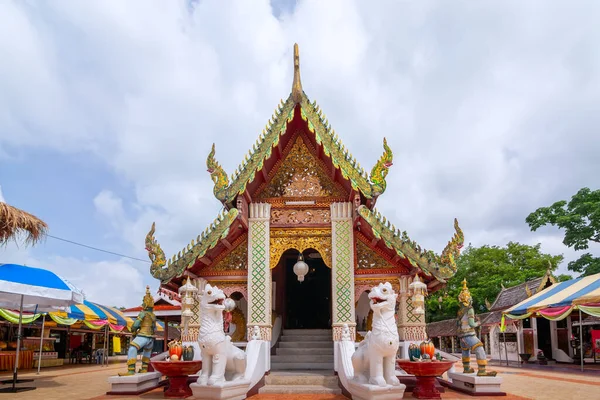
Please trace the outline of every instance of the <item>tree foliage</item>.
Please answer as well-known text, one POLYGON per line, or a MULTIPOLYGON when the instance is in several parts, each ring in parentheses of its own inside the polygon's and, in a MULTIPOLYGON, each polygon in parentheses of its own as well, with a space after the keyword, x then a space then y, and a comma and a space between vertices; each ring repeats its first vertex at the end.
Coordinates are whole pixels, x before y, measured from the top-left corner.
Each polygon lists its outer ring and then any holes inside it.
POLYGON ((563 260, 563 255, 554 256, 540 252, 540 244, 533 246, 513 242, 509 242, 505 247, 491 246, 473 247, 469 245, 457 260, 458 269, 456 275, 448 281, 447 288, 428 297, 427 304, 427 322, 442 320, 455 317, 459 307, 457 297, 462 287, 462 282, 466 277, 470 292, 473 298, 473 304, 476 313, 487 312, 486 299, 491 305, 502 288, 502 285, 507 288, 544 275, 547 269, 555 270, 563 260), (440 305, 439 297, 443 298, 440 305))
MULTIPOLYGON (((600 243, 600 190, 592 191, 588 188, 582 188, 573 196, 569 202, 561 200, 548 207, 540 207, 525 219, 533 232, 548 224, 565 230, 564 244, 577 250, 585 250, 589 248, 590 242, 600 243)), ((585 253, 578 259, 568 264, 568 269, 575 272, 581 273, 585 276, 600 273, 600 257, 595 257, 589 253, 585 253)))

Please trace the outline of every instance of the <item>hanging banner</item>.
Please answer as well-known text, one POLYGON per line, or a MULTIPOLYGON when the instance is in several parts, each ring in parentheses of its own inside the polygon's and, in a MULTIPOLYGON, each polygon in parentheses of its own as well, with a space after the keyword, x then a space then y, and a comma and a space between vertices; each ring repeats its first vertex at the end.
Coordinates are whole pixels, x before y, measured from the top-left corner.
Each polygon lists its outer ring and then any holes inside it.
POLYGON ((120 353, 121 351, 121 342, 120 337, 116 336, 113 336, 113 353, 120 353))
MULTIPOLYGON (((0 309, 0 316, 10 322, 14 324, 18 324, 19 320, 19 312, 16 312, 4 309, 0 309)), ((43 314, 39 313, 37 314, 23 314, 21 319, 23 324, 29 324, 39 318, 43 314)))
POLYGON ((594 353, 598 356, 600 356, 600 330, 591 330, 592 344, 593 349, 594 353))

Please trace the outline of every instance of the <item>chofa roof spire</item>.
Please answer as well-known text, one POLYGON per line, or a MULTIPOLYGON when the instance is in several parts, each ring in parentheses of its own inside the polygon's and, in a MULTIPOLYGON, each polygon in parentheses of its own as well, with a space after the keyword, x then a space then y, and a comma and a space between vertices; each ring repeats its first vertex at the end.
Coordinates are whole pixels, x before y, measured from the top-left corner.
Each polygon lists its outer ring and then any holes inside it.
POLYGON ((292 98, 296 104, 301 101, 303 91, 301 81, 300 72, 299 48, 297 42, 294 45, 294 74, 292 88, 292 98))

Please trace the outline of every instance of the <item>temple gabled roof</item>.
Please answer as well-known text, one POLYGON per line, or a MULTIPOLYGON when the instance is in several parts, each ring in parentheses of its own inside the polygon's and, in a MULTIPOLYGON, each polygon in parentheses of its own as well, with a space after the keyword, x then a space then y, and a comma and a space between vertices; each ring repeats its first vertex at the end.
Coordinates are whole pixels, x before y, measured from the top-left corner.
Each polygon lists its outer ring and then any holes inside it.
POLYGON ((317 104, 310 101, 302 89, 300 81, 298 46, 294 45, 294 78, 291 94, 285 102, 282 101, 255 144, 243 162, 229 178, 224 170, 215 157, 215 148, 214 144, 207 160, 207 168, 215 185, 213 190, 215 197, 226 205, 232 205, 236 197, 244 193, 247 187, 264 168, 266 160, 272 156, 273 149, 277 147, 281 138, 288 132, 288 125, 295 117, 298 107, 302 120, 306 121, 307 128, 315 137, 316 143, 321 146, 325 155, 329 157, 334 167, 340 171, 343 178, 349 181, 353 189, 360 192, 366 199, 375 199, 386 190, 386 177, 393 160, 393 153, 383 138, 384 152, 368 175, 341 142, 317 104))
POLYGON ((494 302, 489 309, 492 311, 503 311, 517 304, 547 287, 548 283, 553 284, 557 282, 555 278, 552 275, 550 269, 548 269, 543 277, 536 278, 531 280, 509 288, 502 288, 501 292, 498 294, 494 302))
POLYGON ((454 221, 455 234, 444 249, 440 256, 429 250, 423 249, 414 241, 410 239, 405 231, 397 230, 388 220, 375 210, 370 210, 364 206, 358 206, 358 213, 368 225, 371 230, 374 237, 383 241, 386 247, 393 249, 400 258, 405 259, 415 268, 418 268, 427 277, 433 277, 438 281, 444 283, 456 273, 457 268, 456 263, 456 259, 460 254, 460 250, 463 246, 464 240, 464 235, 458 224, 457 220, 454 221))
MULTIPOLYGON (((424 249, 411 240, 406 233, 396 229, 374 209, 375 201, 387 188, 386 177, 394 155, 383 138, 383 154, 368 174, 343 145, 316 103, 310 101, 302 89, 300 78, 298 47, 294 45, 294 79, 290 96, 281 103, 244 161, 230 178, 216 159, 216 152, 214 143, 205 163, 214 183, 214 196, 224 204, 225 209, 205 231, 167 262, 164 253, 154 238, 154 225, 146 239, 146 247, 152 260, 151 273, 164 284, 168 283, 173 288, 178 287, 183 275, 187 273, 193 275, 205 267, 212 267, 244 242, 248 227, 247 216, 244 211, 253 198, 274 202, 278 200, 269 195, 264 200, 265 189, 277 179, 277 173, 284 170, 283 164, 294 150, 304 146, 307 156, 314 158, 314 163, 303 162, 304 169, 309 164, 322 171, 333 189, 325 200, 326 206, 335 201, 354 201, 358 207, 354 220, 354 228, 360 231, 360 239, 371 249, 388 261, 389 268, 378 270, 368 269, 357 270, 359 274, 411 274, 420 273, 431 288, 439 283, 443 283, 455 274, 457 258, 464 241, 463 234, 455 219, 455 234, 440 255, 424 249)), ((247 275, 247 270, 228 271, 231 276, 241 277, 247 275)), ((229 275, 218 269, 218 275, 229 275)))

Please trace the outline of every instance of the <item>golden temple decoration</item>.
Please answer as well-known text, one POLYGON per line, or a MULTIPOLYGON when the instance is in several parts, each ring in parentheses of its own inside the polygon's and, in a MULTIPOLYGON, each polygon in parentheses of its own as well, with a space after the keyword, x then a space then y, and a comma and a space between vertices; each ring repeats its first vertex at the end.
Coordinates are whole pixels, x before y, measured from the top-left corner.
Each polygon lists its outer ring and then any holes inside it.
POLYGON ((282 162, 268 185, 258 196, 258 198, 289 197, 337 197, 343 195, 333 182, 324 171, 319 161, 315 158, 299 135, 296 139, 289 153, 282 162))
POLYGON ((301 103, 303 91, 300 76, 300 69, 299 50, 298 43, 294 43, 294 72, 291 96, 295 103, 301 103))
POLYGON ((271 208, 271 225, 295 225, 318 224, 331 224, 330 213, 330 209, 314 209, 310 208, 296 209, 283 209, 271 208))
POLYGON ((231 336, 231 342, 239 342, 246 341, 246 319, 244 315, 240 309, 237 306, 232 312, 232 323, 236 325, 236 329, 231 336))
POLYGON ((357 260, 357 269, 386 269, 394 267, 391 263, 378 254, 364 243, 360 240, 356 240, 357 260))
POLYGON ((467 282, 466 279, 463 279, 462 284, 463 286, 461 291, 458 296, 458 298, 459 302, 466 306, 469 306, 472 298, 469 290, 467 286, 467 282))
POLYGON ((295 249, 302 252, 308 249, 313 249, 319 252, 323 260, 327 267, 331 268, 332 264, 331 253, 332 246, 331 233, 331 229, 298 229, 294 230, 272 229, 270 240, 270 267, 275 268, 284 252, 289 249, 295 249))
POLYGON ((248 241, 244 240, 232 251, 227 254, 224 258, 219 261, 214 265, 208 268, 208 270, 215 271, 247 270, 248 248, 247 242, 248 241))

